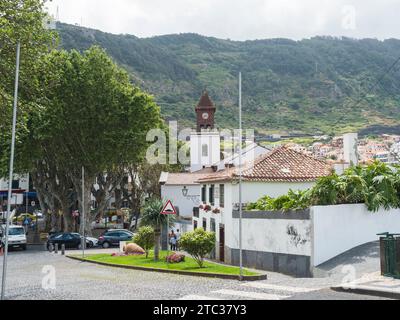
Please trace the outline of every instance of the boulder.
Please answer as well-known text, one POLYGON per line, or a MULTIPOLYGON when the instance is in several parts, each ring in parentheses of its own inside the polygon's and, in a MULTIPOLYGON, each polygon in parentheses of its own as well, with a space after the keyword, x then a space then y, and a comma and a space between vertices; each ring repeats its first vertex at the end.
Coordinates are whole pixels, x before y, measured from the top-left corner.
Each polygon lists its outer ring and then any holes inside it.
POLYGON ((145 254, 145 253, 144 249, 137 245, 138 244, 132 243, 128 243, 130 244, 125 245, 123 249, 123 250, 125 254, 136 254, 140 255, 145 254))

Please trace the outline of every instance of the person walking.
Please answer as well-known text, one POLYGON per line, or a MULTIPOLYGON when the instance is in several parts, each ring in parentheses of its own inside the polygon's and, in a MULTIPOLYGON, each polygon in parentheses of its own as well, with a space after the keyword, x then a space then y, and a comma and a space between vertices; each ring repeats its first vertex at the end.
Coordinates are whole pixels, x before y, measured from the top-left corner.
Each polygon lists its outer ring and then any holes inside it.
POLYGON ((171 251, 175 251, 176 249, 176 244, 177 242, 176 235, 172 229, 170 237, 170 249, 171 251))
POLYGON ((180 248, 179 240, 180 242, 181 234, 179 229, 177 229, 177 231, 175 235, 176 235, 176 250, 178 251, 180 250, 179 246, 180 248))

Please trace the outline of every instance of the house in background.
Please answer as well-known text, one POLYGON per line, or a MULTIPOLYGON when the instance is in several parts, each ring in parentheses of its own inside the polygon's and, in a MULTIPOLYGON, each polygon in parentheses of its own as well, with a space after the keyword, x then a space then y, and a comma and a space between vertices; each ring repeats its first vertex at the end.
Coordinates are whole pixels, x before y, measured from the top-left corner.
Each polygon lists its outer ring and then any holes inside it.
MULTIPOLYGON (((27 212, 33 213, 35 209, 41 208, 40 207, 36 192, 33 186, 32 180, 29 174, 22 174, 20 175, 15 175, 12 184, 12 195, 11 204, 13 208, 16 207, 18 208, 18 213, 27 212)), ((8 179, 0 179, 0 211, 5 211, 7 203, 9 182, 8 179)))
MULTIPOLYGON (((242 203, 254 202, 264 196, 277 197, 286 193, 290 190, 304 190, 312 187, 318 178, 331 174, 332 170, 331 165, 307 155, 282 146, 260 157, 253 162, 244 166, 242 173, 242 203)), ((198 215, 193 217, 193 228, 201 227, 205 230, 215 232, 217 240, 215 258, 223 262, 231 263, 232 252, 238 249, 238 230, 234 230, 233 223, 233 212, 238 209, 239 197, 239 174, 238 167, 230 167, 201 178, 197 181, 201 186, 201 204, 199 208, 198 215)), ((263 234, 259 234, 260 245, 257 249, 262 251, 263 234)), ((253 250, 258 246, 255 244, 248 244, 248 250, 253 250)), ((244 229, 243 232, 251 233, 256 231, 244 229)))

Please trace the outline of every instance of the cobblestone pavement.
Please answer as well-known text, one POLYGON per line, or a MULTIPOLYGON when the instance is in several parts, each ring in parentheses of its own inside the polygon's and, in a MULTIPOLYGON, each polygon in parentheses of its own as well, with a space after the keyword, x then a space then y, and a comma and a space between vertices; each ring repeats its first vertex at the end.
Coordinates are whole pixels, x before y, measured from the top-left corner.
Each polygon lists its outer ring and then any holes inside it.
MULTIPOLYGON (((41 246, 24 252, 20 251, 10 252, 9 257, 6 295, 8 299, 28 300, 37 299, 50 299, 54 300, 67 299, 132 299, 136 300, 141 299, 149 300, 158 299, 175 300, 173 299, 194 300, 217 299, 225 300, 258 299, 274 300, 295 299, 378 299, 373 297, 330 291, 329 287, 338 282, 334 277, 307 279, 298 279, 275 273, 268 273, 269 280, 243 283, 238 281, 177 275, 113 268, 72 260, 65 257, 44 251, 41 246), (52 271, 55 271, 55 289, 51 289, 51 282, 47 281, 52 271)), ((0 264, 2 268, 2 258, 0 264)))

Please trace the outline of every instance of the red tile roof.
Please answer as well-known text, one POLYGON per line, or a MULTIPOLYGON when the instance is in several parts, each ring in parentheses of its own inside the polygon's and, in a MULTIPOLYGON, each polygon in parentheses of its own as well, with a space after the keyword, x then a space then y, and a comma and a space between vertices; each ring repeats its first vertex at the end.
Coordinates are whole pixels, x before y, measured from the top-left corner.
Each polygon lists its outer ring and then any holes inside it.
MULTIPOLYGON (((242 171, 242 177, 244 181, 275 182, 307 182, 314 181, 320 177, 329 175, 332 171, 332 167, 327 163, 302 153, 290 149, 283 146, 276 149, 267 154, 260 157, 250 164, 244 167, 242 171)), ((219 181, 224 181, 237 180, 239 176, 238 172, 238 168, 230 168, 212 174, 199 179, 198 182, 201 183, 219 181)))
POLYGON ((208 168, 192 173, 188 172, 180 173, 166 173, 162 174, 159 182, 164 185, 195 185, 199 184, 197 181, 202 178, 211 174, 214 171, 210 168, 208 168))

